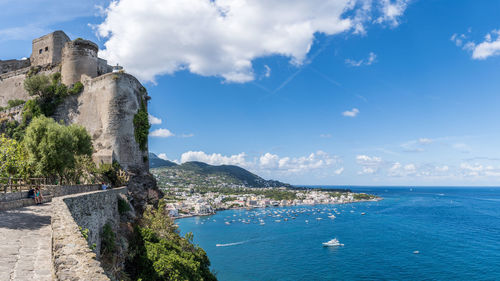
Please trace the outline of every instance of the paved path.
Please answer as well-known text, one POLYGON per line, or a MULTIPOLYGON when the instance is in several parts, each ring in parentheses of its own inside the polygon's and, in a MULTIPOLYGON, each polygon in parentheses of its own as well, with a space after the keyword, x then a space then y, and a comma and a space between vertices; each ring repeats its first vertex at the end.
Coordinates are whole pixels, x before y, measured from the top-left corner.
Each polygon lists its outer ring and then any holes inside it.
POLYGON ((0 211, 0 281, 21 280, 38 280, 36 281, 52 280, 53 273, 52 260, 52 249, 51 212, 51 206, 49 202, 42 205, 26 207, 7 211, 0 211))

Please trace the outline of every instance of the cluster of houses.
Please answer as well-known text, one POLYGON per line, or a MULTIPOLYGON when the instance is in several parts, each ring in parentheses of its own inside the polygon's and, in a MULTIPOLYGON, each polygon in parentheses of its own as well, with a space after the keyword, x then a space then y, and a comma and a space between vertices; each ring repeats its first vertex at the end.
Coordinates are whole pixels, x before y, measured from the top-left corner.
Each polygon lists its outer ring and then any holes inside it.
POLYGON ((273 200, 262 195, 251 194, 253 193, 234 195, 226 195, 215 192, 210 192, 202 194, 193 192, 191 189, 180 189, 171 190, 171 195, 175 195, 175 200, 167 200, 166 208, 172 217, 180 217, 206 215, 214 214, 218 210, 222 210, 234 208, 263 208, 273 206, 307 205, 324 204, 339 204, 352 202, 356 201, 353 193, 335 193, 323 191, 292 191, 296 193, 296 199, 290 200, 273 200))

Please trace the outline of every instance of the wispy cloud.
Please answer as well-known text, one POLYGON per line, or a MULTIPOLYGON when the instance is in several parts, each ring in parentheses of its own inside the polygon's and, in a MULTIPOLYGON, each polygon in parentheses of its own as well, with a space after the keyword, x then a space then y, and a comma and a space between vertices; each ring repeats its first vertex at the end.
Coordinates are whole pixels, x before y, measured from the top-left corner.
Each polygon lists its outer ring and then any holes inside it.
POLYGON ((355 117, 361 112, 356 108, 351 109, 353 110, 349 110, 342 112, 342 115, 346 117, 355 117))
POLYGON ((157 125, 162 124, 162 119, 156 117, 150 114, 148 115, 149 123, 152 125, 157 125))
POLYGON ((346 59, 345 62, 347 65, 355 67, 363 66, 363 65, 367 66, 371 65, 376 62, 377 56, 375 53, 372 52, 371 51, 366 59, 356 60, 350 59, 346 59))
POLYGON ((159 129, 157 129, 151 132, 150 132, 149 136, 154 137, 162 138, 166 138, 174 136, 176 134, 173 134, 170 130, 161 128, 159 129))
POLYGON ((467 34, 453 34, 450 40, 454 42, 457 46, 467 51, 470 51, 473 59, 479 60, 483 60, 493 56, 497 56, 500 55, 500 30, 493 30, 486 34, 483 41, 479 43, 469 40, 470 32, 467 34))

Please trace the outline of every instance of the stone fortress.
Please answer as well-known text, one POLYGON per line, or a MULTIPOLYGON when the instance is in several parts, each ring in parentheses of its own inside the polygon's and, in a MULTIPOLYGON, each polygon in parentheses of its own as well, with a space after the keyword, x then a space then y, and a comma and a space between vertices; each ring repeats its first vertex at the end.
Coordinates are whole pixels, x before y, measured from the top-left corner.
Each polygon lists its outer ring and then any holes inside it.
MULTIPOLYGON (((84 126, 92 137, 94 149, 93 159, 97 164, 118 162, 126 170, 135 173, 148 172, 147 149, 143 152, 135 140, 133 120, 134 116, 142 106, 147 107, 148 96, 146 90, 136 78, 108 65, 107 61, 98 57, 98 46, 91 41, 80 39, 72 40, 62 31, 55 31, 32 41, 32 55, 26 59, 0 61, 0 107, 6 106, 9 100, 21 99, 26 100, 31 98, 25 90, 23 83, 29 73, 35 72, 46 75, 61 72, 61 81, 69 87, 80 81, 85 87, 79 95, 68 97, 58 108, 53 118, 57 121, 61 120, 66 124, 79 124, 84 126)), ((20 119, 21 106, 17 108, 17 112, 9 111, 8 118, 20 119)))

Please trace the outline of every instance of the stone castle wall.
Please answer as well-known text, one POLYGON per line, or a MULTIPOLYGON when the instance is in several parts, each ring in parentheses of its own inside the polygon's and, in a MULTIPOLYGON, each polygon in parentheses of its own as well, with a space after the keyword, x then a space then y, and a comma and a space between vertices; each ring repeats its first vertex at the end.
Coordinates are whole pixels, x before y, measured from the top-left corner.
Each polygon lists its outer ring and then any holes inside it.
POLYGON ((29 67, 30 65, 30 60, 26 59, 22 59, 24 60, 8 60, 4 61, 0 60, 0 74, 2 74, 13 71, 23 68, 29 67))
POLYGON ((54 198, 52 202, 53 210, 52 220, 51 224, 53 241, 52 250, 56 280, 109 280, 97 259, 100 249, 100 237, 103 227, 106 223, 110 223, 116 231, 119 221, 118 202, 118 198, 127 192, 127 188, 123 187, 104 191, 100 191, 54 198), (88 241, 83 237, 80 228, 89 230, 88 241), (96 244, 96 254, 89 249, 92 244, 96 244))
MULTIPOLYGON (((9 100, 21 99, 22 100, 28 100, 31 98, 28 94, 24 88, 24 81, 26 78, 26 76, 30 69, 30 67, 25 67, 27 68, 22 68, 15 71, 2 74, 0 74, 0 106, 4 107, 7 106, 9 100)), ((49 65, 40 68, 39 74, 48 75, 58 72, 60 72, 60 66, 55 66, 49 65)))

